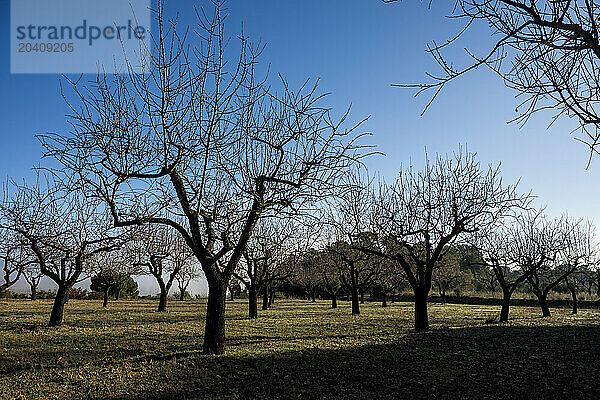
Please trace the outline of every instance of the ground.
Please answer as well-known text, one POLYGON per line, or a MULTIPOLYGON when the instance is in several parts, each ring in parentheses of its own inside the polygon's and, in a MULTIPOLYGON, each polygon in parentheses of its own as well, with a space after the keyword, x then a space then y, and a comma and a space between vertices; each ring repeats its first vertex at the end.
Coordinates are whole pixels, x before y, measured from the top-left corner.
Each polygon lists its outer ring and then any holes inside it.
POLYGON ((228 303, 227 336, 227 355, 205 357, 201 352, 205 301, 169 302, 169 313, 156 313, 154 301, 111 302, 108 309, 102 309, 101 302, 71 300, 67 307, 64 327, 45 328, 51 305, 50 301, 0 300, 0 399, 384 399, 559 399, 600 399, 600 310, 581 310, 579 315, 572 316, 569 309, 552 309, 553 317, 542 319, 538 308, 512 307, 512 321, 503 325, 495 322, 499 309, 495 306, 453 305, 430 304, 431 332, 412 333, 412 304, 395 302, 385 309, 377 303, 364 303, 360 316, 350 316, 350 303, 342 302, 337 310, 331 310, 327 301, 278 300, 272 310, 260 312, 257 320, 246 319, 247 305, 243 299, 228 303))

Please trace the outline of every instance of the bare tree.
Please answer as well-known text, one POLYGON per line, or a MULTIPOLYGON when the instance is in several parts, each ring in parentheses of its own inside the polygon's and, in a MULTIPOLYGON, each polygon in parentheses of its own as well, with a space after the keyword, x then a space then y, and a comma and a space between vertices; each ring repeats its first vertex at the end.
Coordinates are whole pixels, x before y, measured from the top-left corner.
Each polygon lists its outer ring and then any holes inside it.
POLYGON ((276 283, 290 278, 293 274, 293 265, 288 259, 290 244, 294 239, 294 232, 297 227, 292 219, 265 218, 258 222, 253 236, 249 241, 243 253, 244 260, 233 274, 235 278, 245 286, 248 292, 249 318, 258 318, 258 295, 261 291, 263 295, 262 309, 267 311, 269 304, 269 298, 270 290, 276 283))
POLYGON ((482 230, 477 232, 473 235, 475 245, 481 253, 484 266, 490 269, 502 291, 503 296, 499 322, 506 322, 509 318, 510 305, 511 297, 518 287, 524 283, 532 272, 530 268, 524 268, 515 262, 515 258, 519 253, 519 248, 516 242, 519 234, 519 229, 518 225, 513 219, 501 221, 482 230))
POLYGON ((178 243, 184 239, 173 229, 166 225, 144 225, 138 230, 136 240, 131 243, 131 248, 130 252, 133 257, 133 264, 137 266, 146 268, 147 272, 154 277, 160 289, 159 298, 158 312, 166 312, 169 292, 184 263, 185 257, 185 253, 181 254, 182 244, 178 243))
POLYGON ((438 262, 433 271, 432 280, 434 284, 438 287, 438 292, 441 298, 442 303, 446 303, 446 296, 448 291, 452 289, 457 289, 466 284, 466 273, 461 268, 459 264, 458 258, 453 248, 445 252, 446 253, 438 262))
POLYGON ((37 290, 39 286, 41 280, 44 275, 41 271, 38 264, 37 265, 37 259, 34 263, 30 263, 23 271, 23 277, 30 287, 30 300, 37 300, 37 290))
POLYGON ((356 126, 343 130, 342 125, 347 113, 335 123, 315 85, 307 82, 296 91, 283 79, 278 93, 267 84, 267 77, 260 77, 261 45, 253 45, 241 33, 239 58, 233 64, 225 52, 228 41, 224 33, 225 16, 221 2, 214 2, 214 12, 204 10, 198 14, 197 40, 192 47, 189 38, 193 32, 178 30, 175 20, 165 20, 161 1, 157 8, 158 34, 153 37, 155 49, 146 49, 140 62, 149 64, 150 74, 101 74, 93 83, 72 82, 73 95, 65 95, 71 108, 72 133, 40 137, 48 153, 61 163, 69 174, 77 176, 86 193, 101 198, 111 210, 115 226, 158 224, 169 226, 182 236, 201 264, 209 288, 203 351, 212 354, 223 354, 225 345, 225 299, 228 283, 241 258, 258 220, 266 215, 301 209, 313 200, 328 195, 339 174, 364 154, 357 145, 356 126))
POLYGON ((2 276, 3 280, 0 284, 0 297, 10 287, 16 283, 20 278, 35 262, 31 259, 31 254, 16 233, 7 229, 0 229, 0 260, 2 263, 2 276))
POLYGON ((597 72, 600 60, 600 47, 598 23, 600 16, 600 4, 593 0, 578 1, 562 0, 529 1, 521 0, 456 0, 450 16, 453 21, 462 20, 463 24, 455 36, 438 43, 434 42, 428 46, 428 51, 440 67, 440 71, 429 74, 431 81, 420 84, 399 86, 418 88, 418 93, 431 90, 432 96, 428 106, 448 83, 481 66, 488 67, 503 79, 506 86, 516 91, 521 100, 517 107, 516 121, 526 122, 532 114, 542 110, 549 110, 554 113, 552 121, 561 116, 577 118, 581 135, 577 138, 588 145, 593 152, 600 139, 600 116, 598 112, 600 97, 600 78, 597 72), (478 26, 487 29, 493 40, 488 50, 478 54, 469 48, 462 38, 464 34, 478 26), (462 67, 456 67, 456 63, 445 54, 448 49, 465 49, 471 60, 462 67))
POLYGON ((65 191, 65 186, 54 185, 52 181, 46 180, 45 186, 40 179, 33 186, 12 184, 12 193, 2 211, 7 228, 19 234, 34 253, 41 272, 55 282, 58 287, 49 322, 50 326, 62 325, 65 307, 69 292, 75 283, 85 279, 84 273, 88 267, 88 263, 98 254, 111 251, 121 246, 127 237, 124 233, 111 228, 111 224, 99 202, 84 197, 75 192, 65 191))
POLYGON ((202 276, 202 274, 199 266, 197 260, 189 247, 182 239, 178 237, 174 244, 175 245, 174 250, 170 258, 174 267, 173 269, 178 271, 175 276, 179 292, 179 300, 183 301, 191 282, 202 276))
POLYGON ((339 266, 340 280, 351 296, 352 314, 356 315, 360 314, 360 309, 359 294, 364 293, 369 286, 374 282, 375 278, 380 272, 383 263, 380 257, 372 253, 362 250, 370 247, 372 240, 368 239, 364 240, 363 234, 353 239, 353 244, 340 240, 335 242, 328 246, 326 251, 330 254, 330 258, 339 266))
POLYGON ((392 185, 382 185, 372 215, 374 230, 378 231, 379 249, 378 254, 400 263, 413 290, 415 298, 415 330, 420 331, 428 330, 427 298, 430 290, 434 268, 452 244, 465 239, 466 235, 491 224, 517 207, 524 206, 529 196, 519 194, 514 186, 504 186, 498 167, 482 168, 473 154, 461 150, 450 157, 438 156, 433 164, 427 159, 423 171, 415 171, 411 168, 401 171, 399 178, 392 185))
POLYGON ((343 288, 341 276, 344 265, 341 259, 333 252, 329 251, 329 249, 325 249, 320 252, 320 257, 318 257, 317 269, 318 269, 321 282, 320 285, 323 289, 331 298, 331 308, 334 309, 338 307, 338 298, 343 288))
POLYGON ((388 307, 388 296, 392 296, 398 291, 405 290, 408 286, 408 282, 404 273, 401 267, 397 262, 386 259, 381 261, 381 263, 377 269, 374 277, 373 278, 373 285, 380 291, 382 298, 382 307, 388 307))
POLYGON ((548 220, 540 218, 525 225, 523 234, 520 238, 519 246, 523 249, 518 261, 532 270, 527 279, 533 292, 539 300, 543 316, 548 318, 551 314, 547 301, 548 293, 581 268, 589 264, 594 255, 591 230, 591 226, 580 221, 570 219, 566 216, 556 220, 548 220))

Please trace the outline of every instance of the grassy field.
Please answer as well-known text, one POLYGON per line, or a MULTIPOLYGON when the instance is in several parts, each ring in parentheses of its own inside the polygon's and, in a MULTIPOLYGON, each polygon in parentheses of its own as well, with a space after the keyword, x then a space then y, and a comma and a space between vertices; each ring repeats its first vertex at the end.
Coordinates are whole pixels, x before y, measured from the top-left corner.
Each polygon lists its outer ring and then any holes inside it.
POLYGON ((393 303, 385 309, 374 303, 363 304, 361 316, 350 316, 350 304, 342 301, 338 310, 329 310, 329 302, 278 301, 273 309, 260 313, 258 320, 247 320, 245 300, 228 303, 227 354, 223 356, 204 356, 199 353, 202 343, 204 302, 171 302, 167 314, 155 313, 155 301, 111 302, 107 310, 102 309, 100 302, 71 300, 67 306, 65 325, 56 329, 45 328, 51 305, 49 301, 0 300, 0 399, 319 399, 421 399, 527 399, 600 399, 600 310, 581 310, 579 315, 571 316, 568 309, 553 309, 553 318, 542 319, 537 308, 517 307, 511 309, 512 321, 506 325, 492 322, 499 309, 493 306, 451 305, 431 304, 430 311, 431 332, 421 334, 411 333, 412 307, 411 303, 393 303))

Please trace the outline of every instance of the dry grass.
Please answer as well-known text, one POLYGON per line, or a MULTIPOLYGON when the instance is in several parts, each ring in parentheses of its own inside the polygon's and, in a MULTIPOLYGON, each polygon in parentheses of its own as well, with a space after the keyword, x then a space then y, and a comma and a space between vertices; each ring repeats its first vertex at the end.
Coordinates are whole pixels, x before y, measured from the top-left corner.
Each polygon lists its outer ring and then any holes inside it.
POLYGON ((491 323, 499 310, 493 306, 451 305, 430 304, 431 331, 422 335, 411 332, 412 304, 395 302, 385 309, 374 303, 364 304, 361 316, 351 316, 349 304, 342 301, 338 310, 328 309, 329 302, 279 301, 273 309, 261 313, 257 320, 247 320, 245 300, 228 303, 227 355, 212 357, 200 355, 205 302, 171 302, 167 314, 155 313, 156 304, 150 301, 112 302, 105 311, 99 302, 73 300, 68 304, 65 325, 56 329, 45 328, 51 305, 49 301, 0 300, 0 399, 149 399, 330 398, 337 399, 360 398, 420 398, 437 399, 600 398, 600 310, 582 310, 578 316, 571 316, 568 309, 553 309, 553 318, 542 319, 537 308, 512 307, 512 321, 506 324, 491 323))

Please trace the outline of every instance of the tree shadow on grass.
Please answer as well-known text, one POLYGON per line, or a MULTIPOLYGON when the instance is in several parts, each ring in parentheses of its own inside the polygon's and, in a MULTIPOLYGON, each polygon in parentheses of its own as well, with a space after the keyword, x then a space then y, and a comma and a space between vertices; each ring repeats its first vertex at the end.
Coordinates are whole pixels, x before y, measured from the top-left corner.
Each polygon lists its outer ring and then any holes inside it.
POLYGON ((338 350, 309 350, 248 357, 223 356, 209 357, 196 354, 187 354, 177 360, 177 373, 164 375, 160 385, 139 388, 132 399, 389 399, 600 399, 600 328, 592 326, 521 327, 491 325, 482 327, 438 330, 422 334, 409 334, 399 342, 338 350))

